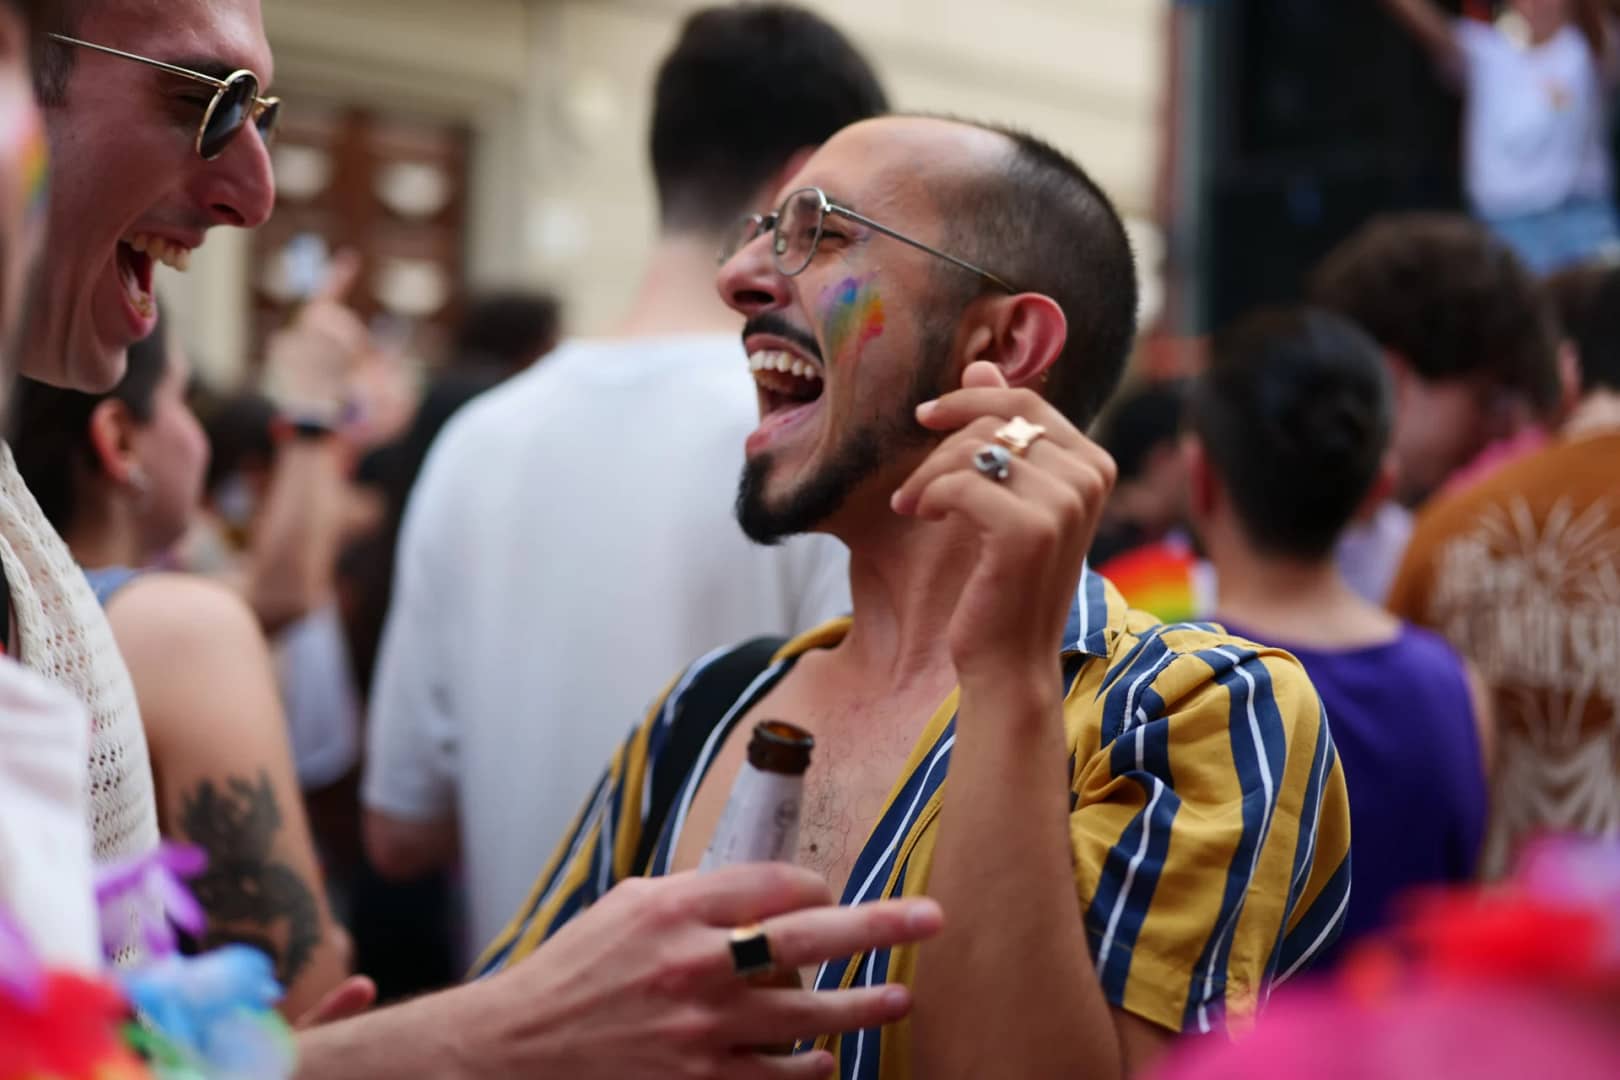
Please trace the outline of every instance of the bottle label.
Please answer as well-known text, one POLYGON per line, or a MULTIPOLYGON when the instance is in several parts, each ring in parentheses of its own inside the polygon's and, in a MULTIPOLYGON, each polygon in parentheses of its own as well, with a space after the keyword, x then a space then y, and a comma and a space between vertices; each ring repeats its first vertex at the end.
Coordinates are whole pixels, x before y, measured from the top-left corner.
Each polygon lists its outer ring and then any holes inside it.
POLYGON ((794 862, 797 856, 803 777, 766 772, 745 763, 740 771, 709 846, 699 865, 700 872, 740 863, 773 861, 794 862))

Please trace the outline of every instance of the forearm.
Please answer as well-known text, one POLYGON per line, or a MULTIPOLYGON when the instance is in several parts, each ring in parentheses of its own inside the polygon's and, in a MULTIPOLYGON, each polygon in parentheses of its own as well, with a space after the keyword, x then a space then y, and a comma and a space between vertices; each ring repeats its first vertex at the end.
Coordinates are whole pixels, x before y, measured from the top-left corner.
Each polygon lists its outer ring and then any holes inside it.
POLYGON ((1122 1075, 1118 1037, 1089 952, 1073 875, 1065 768, 1067 759, 1056 670, 975 687, 965 679, 958 715, 957 731, 928 889, 947 913, 946 932, 920 952, 912 1029, 914 1074, 929 1077, 1020 1077, 1078 1075, 1103 1080, 1122 1075))
POLYGON ((1444 62, 1453 59, 1455 47, 1449 16, 1431 0, 1381 0, 1395 19, 1426 49, 1444 62))
POLYGON ((303 1031, 298 1036, 299 1065, 295 1080, 388 1080, 408 1076, 434 1077, 440 1080, 478 1080, 499 1075, 499 1070, 478 1056, 478 1049, 485 1010, 479 1003, 485 984, 470 984, 357 1017, 303 1031))
POLYGON ((337 437, 314 440, 294 440, 279 448, 262 518, 258 526, 248 562, 247 596, 266 631, 271 633, 330 601, 342 522, 343 494, 346 483, 344 449, 337 437))

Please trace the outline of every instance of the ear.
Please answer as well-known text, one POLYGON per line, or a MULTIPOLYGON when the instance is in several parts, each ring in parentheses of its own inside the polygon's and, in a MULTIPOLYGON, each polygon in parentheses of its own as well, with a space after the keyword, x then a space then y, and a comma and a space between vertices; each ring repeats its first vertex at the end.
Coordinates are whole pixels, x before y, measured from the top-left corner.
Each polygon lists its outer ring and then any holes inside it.
POLYGON ((1220 499, 1220 485, 1200 439, 1191 433, 1182 436, 1180 447, 1185 467, 1188 496, 1188 510, 1196 522, 1207 521, 1215 511, 1220 499))
POLYGON ((140 471, 134 449, 135 423, 125 404, 115 399, 107 399, 99 403, 91 413, 88 432, 90 445, 100 472, 116 484, 125 485, 130 483, 131 475, 140 471))
POLYGON ((1357 509, 1353 519, 1357 522, 1369 521, 1382 505, 1393 497, 1397 487, 1399 472, 1397 460, 1393 451, 1386 451, 1372 483, 1357 509))
POLYGON ((981 361, 994 364, 1001 372, 1008 385, 1039 387, 1064 347, 1067 335, 1066 319, 1060 307, 1050 298, 1039 294, 1027 293, 980 302, 970 307, 968 328, 964 337, 964 366, 981 361))

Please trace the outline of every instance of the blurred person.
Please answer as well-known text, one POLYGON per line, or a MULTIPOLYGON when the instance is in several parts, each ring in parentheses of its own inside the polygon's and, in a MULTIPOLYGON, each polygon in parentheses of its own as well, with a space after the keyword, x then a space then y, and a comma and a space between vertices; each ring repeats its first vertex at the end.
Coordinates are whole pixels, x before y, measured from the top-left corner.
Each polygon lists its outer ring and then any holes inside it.
POLYGON ((1620 592, 1620 505, 1617 501, 1616 465, 1620 460, 1620 272, 1611 272, 1595 299, 1578 343, 1583 399, 1548 448, 1504 467, 1462 494, 1437 502, 1422 513, 1389 601, 1395 613, 1437 630, 1478 667, 1492 695, 1500 733, 1500 767, 1494 783, 1485 862, 1487 874, 1501 874, 1527 839, 1550 829, 1613 837, 1620 829, 1620 592))
POLYGON ((1096 432, 1097 441, 1115 461, 1119 475, 1088 558, 1098 566, 1129 550, 1159 540, 1185 523, 1186 476, 1179 446, 1186 385, 1179 381, 1150 382, 1125 390, 1107 410, 1096 432))
POLYGON ((1510 245, 1534 272, 1547 273, 1620 249, 1620 227, 1614 208, 1608 101, 1620 80, 1620 53, 1613 19, 1600 0, 1510 0, 1511 16, 1493 24, 1449 15, 1433 0, 1383 0, 1394 16, 1432 56, 1444 75, 1459 85, 1464 99, 1463 169, 1467 198, 1475 214, 1510 245))
POLYGON ((1386 499, 1393 475, 1386 453, 1392 422, 1391 382, 1377 344, 1345 319, 1305 308, 1256 314, 1216 337, 1211 364, 1191 391, 1186 452, 1194 523, 1219 576, 1220 598, 1212 618, 1234 634, 1285 650, 1300 659, 1323 701, 1347 782, 1356 859, 1354 883, 1340 940, 1322 956, 1321 965, 1334 964, 1355 942, 1386 924, 1398 900, 1416 886, 1472 881, 1483 842, 1491 729, 1487 702, 1477 678, 1440 636, 1399 621, 1351 590, 1334 561, 1334 544, 1362 506, 1386 499))
POLYGON ((1366 600, 1383 603, 1411 532, 1411 508, 1419 505, 1493 441, 1513 433, 1517 420, 1555 407, 1559 397, 1556 326, 1546 296, 1513 251, 1478 224, 1456 215, 1413 213, 1377 217, 1335 248, 1314 271, 1307 290, 1311 303, 1349 318, 1379 342, 1393 378, 1395 405, 1390 447, 1396 470, 1392 498, 1367 507, 1339 542, 1337 558, 1347 581, 1366 600))
MULTIPOLYGON (((816 995, 763 989, 741 982, 729 942, 736 928, 758 922, 779 963, 799 966, 866 948, 921 940, 939 931, 940 913, 930 902, 870 906, 858 912, 830 908, 827 890, 808 873, 769 866, 619 889, 570 934, 504 977, 367 1016, 350 1016, 370 999, 362 984, 346 982, 303 1020, 324 1025, 300 1038, 300 1077, 391 1077, 411 1072, 464 1077, 540 1072, 589 1080, 638 1080, 696 1071, 721 1078, 823 1076, 831 1062, 825 1054, 768 1063, 746 1049, 792 1037, 898 1020, 909 1010, 909 996, 899 987, 816 995)), ((96 66, 88 77, 70 55, 46 47, 37 87, 54 105, 50 136, 64 140, 72 117, 76 183, 63 212, 52 188, 52 237, 74 245, 62 255, 81 275, 52 268, 29 311, 63 339, 24 355, 24 366, 86 372, 85 385, 110 386, 122 378, 125 348, 151 326, 107 325, 100 317, 105 292, 90 253, 101 225, 127 203, 162 196, 181 172, 193 181, 183 189, 210 201, 211 219, 251 224, 261 194, 268 203, 268 164, 258 142, 245 152, 238 138, 208 168, 183 164, 196 145, 174 125, 156 124, 159 98, 135 92, 145 86, 180 89, 179 76, 126 78, 96 66), (153 152, 146 168, 90 168, 85 159, 126 153, 143 140, 153 152), (117 194, 87 207, 86 183, 105 175, 121 178, 117 194), (100 329, 111 330, 106 349, 88 353, 65 341, 100 339, 100 329)), ((0 460, 0 543, 11 613, 6 648, 90 698, 89 762, 76 776, 92 799, 87 838, 102 861, 150 849, 157 842, 155 801, 131 683, 87 582, 18 479, 8 451, 0 460), (41 614, 40 591, 50 594, 54 615, 41 614), (29 541, 27 563, 17 558, 20 537, 29 541), (112 708, 96 699, 122 687, 112 708)), ((256 4, 234 0, 174 3, 157 10, 120 0, 73 0, 44 10, 58 28, 102 29, 156 46, 177 35, 216 68, 218 59, 268 59, 256 4)), ((81 903, 65 850, 53 880, 65 903, 81 903)), ((12 144, 0 143, 0 179, 8 160, 31 161, 25 123, 12 144)), ((22 272, 28 261, 8 246, 3 267, 22 272)), ((148 293, 122 290, 115 297, 132 311, 148 293)), ((0 47, 13 27, 0 17, 0 47)), ((8 299, 19 281, 0 277, 8 299)), ((19 207, 0 202, 12 225, 19 207)), ((0 671, 37 679, 2 663, 0 671)))
POLYGON ((162 834, 206 851, 209 868, 193 883, 210 921, 204 945, 243 940, 270 954, 287 994, 283 1007, 293 1016, 311 1007, 347 973, 349 941, 330 915, 304 813, 269 650, 246 602, 227 587, 189 575, 142 571, 181 536, 199 498, 208 450, 202 430, 184 402, 190 366, 160 325, 129 350, 125 376, 112 391, 96 396, 25 381, 18 394, 17 465, 49 521, 66 540, 104 607, 132 677, 154 769, 162 834))
POLYGON ((542 363, 474 403, 448 425, 423 470, 402 531, 394 593, 371 696, 363 792, 368 850, 381 873, 405 880, 463 858, 473 945, 492 939, 526 896, 534 870, 566 831, 602 760, 675 670, 693 656, 748 635, 802 631, 848 608, 847 555, 831 538, 806 536, 772 548, 749 543, 731 515, 732 479, 743 467, 742 443, 755 421, 754 391, 736 335, 741 322, 713 294, 714 259, 724 234, 766 201, 811 149, 846 124, 884 111, 887 101, 872 69, 841 32, 805 9, 774 3, 710 7, 690 15, 659 71, 653 95, 650 153, 659 200, 660 231, 630 310, 611 337, 568 341, 542 363))
POLYGON ((561 326, 561 308, 556 298, 547 294, 519 291, 509 291, 476 296, 467 304, 452 335, 448 356, 450 368, 495 369, 503 378, 520 372, 551 352, 558 345, 561 326))
POLYGON ((1098 442, 1116 462, 1119 478, 1103 512, 1103 524, 1087 558, 1094 569, 1118 588, 1128 604, 1169 624, 1184 621, 1205 613, 1213 602, 1215 582, 1213 570, 1197 551, 1186 527, 1186 472, 1179 447, 1186 386, 1180 382, 1151 382, 1122 393, 1099 424, 1098 442))
POLYGON ((1115 467, 1081 431, 1114 389, 1131 346, 1136 308, 1135 264, 1119 215, 1081 168, 1046 143, 1002 129, 937 119, 881 118, 837 133, 781 186, 777 210, 750 220, 730 243, 719 291, 740 314, 758 389, 759 427, 749 436, 737 516, 756 541, 821 530, 849 544, 854 612, 775 649, 726 697, 707 693, 714 673, 753 647, 714 652, 691 665, 627 741, 516 917, 479 964, 495 978, 553 934, 561 941, 615 880, 698 866, 759 718, 789 717, 816 737, 796 860, 822 875, 847 904, 926 893, 949 913, 945 932, 928 948, 862 952, 818 969, 816 986, 863 985, 883 976, 911 985, 917 1006, 907 1029, 849 1031, 834 1041, 844 1078, 1130 1075, 1148 1066, 1175 1034, 1244 1028, 1272 990, 1332 939, 1349 885, 1347 809, 1341 772, 1316 693, 1291 657, 1198 626, 1167 627, 1133 611, 1084 562, 1115 467))

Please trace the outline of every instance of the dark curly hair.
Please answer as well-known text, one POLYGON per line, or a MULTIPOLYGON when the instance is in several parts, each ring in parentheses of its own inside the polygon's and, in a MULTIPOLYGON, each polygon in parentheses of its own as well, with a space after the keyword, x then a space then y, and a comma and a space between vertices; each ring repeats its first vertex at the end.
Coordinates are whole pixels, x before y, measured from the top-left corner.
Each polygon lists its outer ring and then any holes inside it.
POLYGON ((1409 213, 1377 217, 1332 251, 1313 274, 1308 288, 1310 302, 1354 320, 1423 379, 1438 382, 1482 376, 1521 393, 1541 408, 1555 408, 1560 395, 1557 367, 1558 331, 1549 301, 1532 274, 1510 249, 1483 226, 1459 214, 1409 213))

